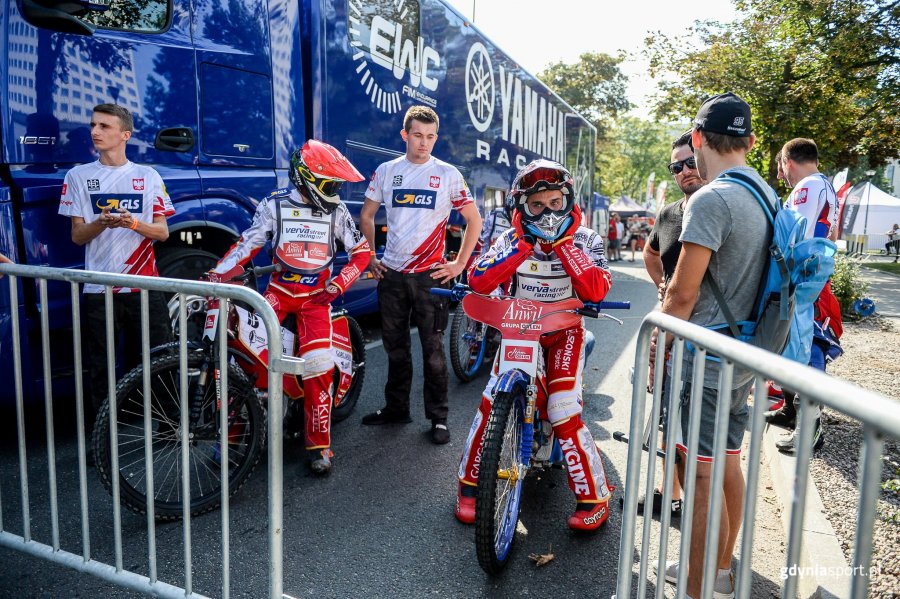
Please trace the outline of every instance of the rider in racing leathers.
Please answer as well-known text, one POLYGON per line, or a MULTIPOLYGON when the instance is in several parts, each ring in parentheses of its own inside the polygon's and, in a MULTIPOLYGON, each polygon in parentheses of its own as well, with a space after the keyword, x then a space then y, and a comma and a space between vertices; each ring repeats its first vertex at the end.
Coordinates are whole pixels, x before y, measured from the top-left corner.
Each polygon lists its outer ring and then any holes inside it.
MULTIPOLYGON (((487 252, 469 270, 469 285, 478 293, 488 294, 510 279, 510 294, 516 297, 553 302, 576 296, 584 301, 599 302, 605 297, 611 285, 601 237, 590 229, 580 226, 581 212, 575 197, 572 176, 561 164, 537 159, 518 173, 508 194, 513 206, 512 228, 504 232, 487 252)), ((611 490, 607 483, 600 453, 589 430, 582 421, 582 372, 585 360, 584 350, 585 330, 583 325, 541 336, 541 344, 546 353, 546 389, 539 389, 538 402, 547 402, 540 411, 548 416, 565 457, 570 486, 576 497, 575 513, 568 519, 569 527, 576 530, 596 530, 607 520, 611 490)), ((462 523, 473 524, 475 517, 475 493, 483 445, 483 436, 493 401, 491 393, 498 377, 498 363, 495 359, 492 373, 470 431, 459 467, 459 488, 455 515, 462 523)))
POLYGON ((347 208, 339 199, 338 192, 342 183, 363 181, 364 177, 339 151, 327 144, 311 139, 291 156, 289 176, 295 187, 275 190, 259 204, 251 225, 217 265, 208 275, 212 282, 229 281, 271 238, 275 260, 283 269, 273 275, 264 296, 282 322, 290 313, 296 314, 299 354, 305 361, 303 380, 305 428, 305 444, 311 470, 318 475, 326 474, 331 470, 333 453, 330 448, 331 398, 334 363, 331 351, 330 303, 347 290, 365 269, 370 259, 369 244, 357 228, 347 208), (341 242, 350 260, 333 279, 331 275, 336 242, 341 242))
POLYGON ((500 236, 503 233, 511 227, 511 215, 506 205, 492 209, 485 217, 481 233, 478 244, 473 252, 473 256, 480 255, 487 251, 500 236))

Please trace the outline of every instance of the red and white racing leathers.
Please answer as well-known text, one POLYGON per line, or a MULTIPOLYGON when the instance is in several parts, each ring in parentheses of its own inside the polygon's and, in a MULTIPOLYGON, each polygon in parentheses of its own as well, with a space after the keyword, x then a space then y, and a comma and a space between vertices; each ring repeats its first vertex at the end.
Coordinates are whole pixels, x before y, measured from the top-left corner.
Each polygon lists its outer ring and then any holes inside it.
MULTIPOLYGON (((489 294, 501 284, 510 283, 510 294, 516 297, 552 302, 576 296, 584 301, 597 302, 603 299, 612 285, 601 238, 589 228, 580 227, 573 238, 567 238, 555 247, 541 243, 534 247, 518 237, 514 229, 506 230, 469 270, 469 284, 474 291, 489 294)), ((601 503, 609 501, 610 493, 599 451, 590 432, 582 420, 582 379, 584 363, 584 326, 580 326, 542 336, 540 342, 546 353, 546 389, 539 387, 538 408, 550 421, 565 458, 570 486, 578 503, 601 503)), ((498 377, 498 358, 494 362, 491 378, 483 393, 481 404, 473 422, 460 463, 458 477, 463 485, 476 486, 483 445, 483 436, 493 401, 491 393, 498 377)))
POLYGON ((345 205, 341 202, 331 214, 326 214, 305 203, 297 189, 281 189, 270 194, 258 206, 251 225, 212 271, 222 275, 252 259, 271 237, 276 261, 282 265, 283 271, 273 274, 265 294, 281 322, 289 314, 296 314, 299 356, 307 362, 303 379, 306 449, 330 448, 330 413, 332 402, 331 391, 334 363, 331 351, 331 329, 330 302, 336 297, 325 290, 328 285, 336 286, 341 294, 347 290, 365 269, 369 260, 369 245, 358 229, 345 205), (338 240, 349 254, 349 261, 332 280, 330 272, 338 240))

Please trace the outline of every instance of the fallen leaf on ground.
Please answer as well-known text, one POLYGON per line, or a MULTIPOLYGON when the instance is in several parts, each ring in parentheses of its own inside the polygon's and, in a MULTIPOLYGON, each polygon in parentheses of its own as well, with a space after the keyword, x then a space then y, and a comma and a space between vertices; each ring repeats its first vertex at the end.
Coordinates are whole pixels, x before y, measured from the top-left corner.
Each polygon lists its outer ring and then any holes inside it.
POLYGON ((537 554, 533 553, 528 556, 532 561, 534 561, 537 567, 540 567, 545 565, 554 559, 555 555, 551 552, 552 550, 552 544, 547 554, 537 554))

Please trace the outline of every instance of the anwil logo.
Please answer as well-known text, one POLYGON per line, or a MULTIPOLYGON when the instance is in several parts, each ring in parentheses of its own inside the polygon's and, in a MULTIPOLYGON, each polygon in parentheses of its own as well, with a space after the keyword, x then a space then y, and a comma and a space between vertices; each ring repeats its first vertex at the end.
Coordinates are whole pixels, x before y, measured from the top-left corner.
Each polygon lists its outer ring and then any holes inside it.
POLYGON ((406 95, 430 104, 433 99, 418 91, 420 85, 430 91, 436 91, 439 82, 433 75, 441 65, 441 57, 435 49, 427 45, 416 29, 419 19, 419 2, 407 0, 380 3, 377 14, 370 5, 363 11, 360 0, 348 0, 348 12, 350 43, 354 50, 353 60, 357 62, 356 73, 361 77, 359 82, 372 103, 382 112, 393 114, 401 110, 401 87, 406 95), (409 85, 399 85, 407 75, 409 85), (393 74, 393 80, 385 75, 385 70, 393 74), (380 68, 372 68, 369 60, 380 68))

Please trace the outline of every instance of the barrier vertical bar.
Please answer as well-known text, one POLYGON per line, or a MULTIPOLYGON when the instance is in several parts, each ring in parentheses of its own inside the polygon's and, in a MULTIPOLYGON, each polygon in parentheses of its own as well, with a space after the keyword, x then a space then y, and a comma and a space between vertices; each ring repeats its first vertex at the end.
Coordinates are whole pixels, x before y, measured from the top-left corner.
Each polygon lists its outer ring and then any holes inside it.
POLYGON ((141 322, 143 405, 145 473, 148 540, 148 571, 150 583, 154 584, 157 580, 157 557, 155 533, 155 492, 153 446, 152 442, 151 417, 152 391, 150 381, 151 371, 150 348, 149 315, 149 296, 147 290, 141 289, 140 293, 141 313, 141 322))
POLYGON ((718 553, 720 549, 719 534, 721 527, 722 508, 724 504, 724 483, 727 449, 727 440, 732 392, 733 370, 734 364, 729 361, 723 361, 720 365, 719 382, 717 396, 716 420, 713 450, 712 473, 709 483, 708 504, 703 573, 700 596, 704 599, 712 599, 714 583, 717 571, 718 553))
MULTIPOLYGON (((753 410, 751 416, 751 434, 749 448, 747 479, 745 490, 744 507, 741 523, 754 523, 756 516, 758 486, 761 467, 761 453, 763 434, 765 426, 764 413, 767 407, 767 384, 763 376, 756 376, 753 394, 754 400, 753 410)), ((755 526, 743 526, 740 563, 735 582, 735 590, 740 597, 749 597, 752 579, 751 571, 755 526)))
POLYGON ((109 411, 110 437, 111 477, 113 505, 113 523, 116 571, 120 573, 123 569, 123 556, 121 532, 121 516, 119 471, 118 420, 117 397, 115 391, 115 349, 113 287, 106 285, 104 292, 105 325, 106 347, 108 407, 109 411))
MULTIPOLYGON (((187 336, 183 333, 187 332, 186 309, 186 299, 184 293, 178 293, 179 339, 181 420, 181 444, 182 506, 185 576, 185 592, 189 595, 192 591, 192 561, 191 538, 190 499, 190 478, 189 441, 188 434, 190 427, 189 411, 190 407, 190 399, 188 395, 188 377, 187 336)), ((197 383, 201 386, 203 373, 197 383)))
POLYGON ((881 480, 882 463, 881 458, 884 442, 883 436, 872 426, 865 425, 863 442, 860 452, 860 468, 859 483, 860 495, 855 536, 855 544, 852 563, 853 573, 851 587, 851 598, 866 598, 870 570, 873 539, 879 484, 881 480))
POLYGON ((18 292, 18 277, 10 274, 9 281, 13 344, 14 377, 16 400, 17 427, 21 501, 23 533, 23 540, 28 544, 31 540, 30 513, 30 498, 27 467, 27 455, 25 441, 24 410, 21 350, 18 292))
POLYGON ((40 314, 44 387, 46 433, 48 458, 49 498, 50 502, 52 547, 55 551, 59 551, 59 520, 58 509, 54 422, 52 400, 52 386, 49 341, 49 308, 46 279, 39 279, 40 314))
MULTIPOLYGON (((642 449, 639 441, 633 441, 628 444, 628 454, 626 470, 624 507, 620 539, 616 597, 631 598, 632 572, 637 501, 637 493, 639 484, 642 449)), ((645 389, 637 382, 647 380, 649 366, 645 358, 649 349, 650 336, 654 327, 643 324, 638 334, 636 345, 634 368, 634 383, 632 387, 632 409, 629 432, 629 439, 640 440, 645 407, 646 397, 645 389)), ((273 596, 269 599, 279 599, 273 596)))
POLYGON ((813 436, 811 432, 815 421, 814 404, 808 398, 801 397, 801 408, 798 414, 797 430, 794 437, 797 441, 795 478, 791 500, 790 522, 786 555, 788 577, 783 588, 782 595, 785 599, 795 597, 797 585, 797 575, 789 573, 795 571, 800 560, 802 540, 802 529, 805 513, 805 509, 808 481, 808 469, 812 450, 813 436))
MULTIPOLYGON (((657 355, 654 371, 654 384, 649 425, 650 435, 647 440, 648 450, 648 474, 645 489, 645 506, 644 510, 642 539, 638 579, 637 598, 642 599, 646 597, 647 573, 649 562, 646 558, 649 554, 652 519, 647 512, 647 499, 652 500, 655 480, 656 452, 658 444, 658 427, 661 405, 661 378, 665 373, 665 361, 664 357, 657 355)), ((657 348, 664 348, 666 344, 667 334, 665 330, 658 330, 657 348)), ((644 380, 635 380, 634 385, 638 387, 644 387, 644 380)), ((645 440, 632 438, 632 442, 642 445, 645 440)))
MULTIPOLYGON (((680 550, 680 565, 678 569, 676 585, 676 599, 685 599, 687 587, 688 568, 683 565, 689 563, 691 549, 694 499, 696 487, 697 463, 703 383, 705 374, 706 350, 700 346, 694 349, 694 357, 692 366, 691 390, 689 424, 683 493, 684 499, 683 505, 687 506, 682 512, 682 532, 680 550)), ((673 389, 673 393, 679 392, 673 389)))
POLYGON ((219 298, 220 306, 218 323, 217 340, 219 347, 219 368, 221 380, 221 390, 219 410, 220 447, 221 487, 222 565, 222 599, 230 599, 230 525, 229 470, 229 434, 228 417, 230 410, 230 396, 228 385, 228 361, 227 334, 226 324, 228 319, 230 304, 228 298, 219 298))
MULTIPOLYGON (((680 388, 682 379, 684 339, 679 337, 674 340, 671 363, 673 373, 668 394, 669 398, 664 439, 666 447, 663 469, 662 506, 660 517, 660 549, 657 567, 657 572, 665 572, 671 511, 673 477, 677 475, 675 471, 675 457, 677 453, 674 437, 676 419, 680 419, 680 403, 677 393, 671 390, 680 388)), ((657 584, 656 591, 656 598, 660 599, 664 597, 665 584, 657 584)), ((654 386, 663 387, 664 383, 663 379, 657 379, 654 386)), ((645 498, 645 519, 650 519, 647 515, 647 504, 645 498)))
POLYGON ((71 291, 73 342, 73 351, 76 403, 76 416, 79 482, 79 487, 82 529, 82 556, 85 563, 90 559, 90 527, 88 507, 86 452, 83 381, 83 358, 81 344, 80 288, 77 283, 71 282, 71 291))

